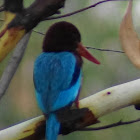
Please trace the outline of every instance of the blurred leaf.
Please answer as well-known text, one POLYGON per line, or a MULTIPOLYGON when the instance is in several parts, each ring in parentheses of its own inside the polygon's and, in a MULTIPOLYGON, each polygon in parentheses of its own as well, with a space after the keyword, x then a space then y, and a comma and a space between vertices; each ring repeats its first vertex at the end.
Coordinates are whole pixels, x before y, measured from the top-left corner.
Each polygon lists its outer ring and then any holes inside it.
POLYGON ((129 3, 126 13, 124 17, 120 26, 120 38, 122 45, 123 48, 126 54, 130 60, 136 67, 140 69, 140 41, 137 34, 134 29, 132 18, 132 1, 134 0, 130 0, 129 3))

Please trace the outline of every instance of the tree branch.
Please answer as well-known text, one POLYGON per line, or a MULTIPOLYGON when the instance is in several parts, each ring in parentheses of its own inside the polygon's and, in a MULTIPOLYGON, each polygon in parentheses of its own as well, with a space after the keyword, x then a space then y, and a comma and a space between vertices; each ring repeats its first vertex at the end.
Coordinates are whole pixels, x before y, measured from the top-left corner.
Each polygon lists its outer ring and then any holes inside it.
POLYGON ((83 11, 87 10, 96 6, 102 3, 112 1, 128 1, 126 0, 105 0, 98 2, 93 5, 90 6, 71 13, 57 17, 55 17, 47 18, 49 17, 55 14, 58 14, 59 12, 58 10, 63 7, 64 7, 65 0, 35 0, 32 5, 25 9, 22 4, 23 0, 7 0, 3 1, 5 2, 4 4, 6 12, 6 17, 7 17, 4 23, 4 25, 1 31, 0 36, 0 61, 2 61, 6 56, 15 46, 19 41, 27 32, 31 30, 40 22, 46 18, 49 20, 60 18, 73 15, 83 11), (12 34, 12 36, 9 35, 12 34), (11 41, 8 40, 13 40, 11 41))
POLYGON ((102 0, 104 1, 100 1, 94 4, 84 8, 78 10, 70 13, 58 16, 54 17, 48 17, 42 20, 51 20, 58 19, 71 16, 82 12, 97 6, 103 3, 113 1, 129 1, 127 0, 102 0))
MULTIPOLYGON (((105 49, 98 48, 86 46, 88 47, 85 48, 90 49, 97 50, 97 51, 110 52, 122 53, 126 53, 125 52, 117 50, 105 49)), ((33 30, 32 31, 39 34, 43 36, 46 34, 39 31, 33 30)))
MULTIPOLYGON (((140 79, 133 81, 116 86, 109 88, 97 93, 90 96, 81 100, 80 101, 80 108, 88 108, 92 113, 94 117, 95 118, 88 118, 88 120, 98 118, 104 115, 120 109, 128 106, 138 104, 140 101, 140 89, 139 82, 140 84, 140 79)), ((45 136, 45 122, 46 118, 44 116, 40 116, 24 122, 11 127, 0 131, 0 139, 5 140, 32 140, 30 139, 38 140, 45 136)), ((117 124, 122 124, 126 122, 120 122, 117 124)))
POLYGON ((90 47, 89 46, 85 48, 90 49, 91 49, 99 51, 108 52, 123 53, 125 53, 125 52, 117 50, 105 49, 98 48, 90 47))
POLYGON ((57 11, 64 6, 64 4, 65 0, 35 0, 32 5, 27 8, 24 8, 22 2, 24 1, 22 0, 4 0, 5 14, 5 20, 1 29, 0 36, 0 62, 6 57, 8 53, 12 50, 25 34, 31 30, 43 19, 59 12, 57 11))
POLYGON ((120 120, 119 122, 113 123, 112 124, 99 127, 91 128, 92 127, 88 128, 84 128, 78 131, 96 131, 100 130, 107 129, 119 126, 131 124, 138 122, 140 122, 140 118, 133 120, 124 122, 120 120))
POLYGON ((21 60, 23 56, 28 43, 28 41, 30 37, 30 34, 32 33, 27 33, 29 34, 25 35, 23 39, 18 43, 16 48, 8 64, 8 65, 4 71, 0 81, 0 99, 1 99, 9 85, 11 80, 15 73, 21 60))
POLYGON ((9 23, 8 28, 19 27, 21 27, 25 29, 26 31, 27 32, 34 28, 40 21, 46 17, 52 16, 53 15, 57 13, 60 8, 64 7, 64 4, 65 0, 35 0, 32 5, 25 9, 20 13, 16 14, 16 17, 9 23))

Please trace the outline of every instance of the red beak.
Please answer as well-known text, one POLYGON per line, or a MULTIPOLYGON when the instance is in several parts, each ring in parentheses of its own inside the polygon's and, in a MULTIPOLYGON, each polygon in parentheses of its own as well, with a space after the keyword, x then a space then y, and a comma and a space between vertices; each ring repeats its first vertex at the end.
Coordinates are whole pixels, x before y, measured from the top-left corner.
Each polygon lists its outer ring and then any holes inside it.
POLYGON ((88 52, 84 46, 80 43, 78 45, 77 51, 80 55, 84 57, 90 61, 96 64, 100 64, 100 62, 88 52))

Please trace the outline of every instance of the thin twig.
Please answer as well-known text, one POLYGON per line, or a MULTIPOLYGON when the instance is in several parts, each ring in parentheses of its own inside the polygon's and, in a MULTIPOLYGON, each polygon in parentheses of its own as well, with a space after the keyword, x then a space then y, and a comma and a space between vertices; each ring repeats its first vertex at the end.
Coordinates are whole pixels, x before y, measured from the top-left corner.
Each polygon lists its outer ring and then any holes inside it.
POLYGON ((44 36, 46 34, 39 31, 37 31, 33 29, 32 31, 39 34, 44 36))
MULTIPOLYGON (((124 53, 126 52, 116 50, 104 49, 97 48, 91 47, 85 47, 88 49, 93 49, 98 51, 102 51, 113 52, 120 53, 124 53)), ((39 31, 33 30, 33 32, 37 33, 44 36, 46 34, 39 31)))
POLYGON ((130 121, 124 122, 121 121, 121 120, 118 122, 112 124, 99 127, 93 128, 84 128, 80 130, 77 131, 94 131, 106 129, 119 126, 126 125, 138 122, 140 121, 140 118, 138 118, 138 119, 130 121))
POLYGON ((95 7, 100 4, 111 1, 129 1, 127 0, 105 0, 101 1, 89 6, 78 10, 70 13, 58 16, 52 17, 48 17, 44 19, 43 20, 43 21, 47 20, 51 20, 58 19, 71 16, 84 11, 92 8, 95 7))
POLYGON ((8 87, 12 78, 14 75, 16 71, 23 56, 28 43, 29 38, 31 33, 28 33, 28 34, 24 36, 24 37, 17 45, 17 47, 14 52, 13 55, 10 60, 8 65, 3 73, 3 74, 0 80, 0 99, 1 99, 8 87))
POLYGON ((104 49, 97 48, 91 47, 85 47, 88 49, 92 49, 101 51, 114 52, 121 53, 125 53, 125 52, 117 50, 104 49))

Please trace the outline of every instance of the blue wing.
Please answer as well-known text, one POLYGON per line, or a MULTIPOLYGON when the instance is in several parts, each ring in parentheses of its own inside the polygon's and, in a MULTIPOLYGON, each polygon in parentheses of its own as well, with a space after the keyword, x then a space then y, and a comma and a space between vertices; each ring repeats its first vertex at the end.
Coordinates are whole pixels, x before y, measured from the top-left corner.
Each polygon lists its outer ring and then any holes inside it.
POLYGON ((67 105, 74 101, 77 96, 80 87, 81 81, 81 73, 80 66, 77 65, 76 57, 72 53, 68 52, 61 52, 59 53, 42 53, 37 59, 34 66, 34 81, 36 93, 36 95, 39 105, 43 112, 47 114, 52 111, 54 111, 67 105))

